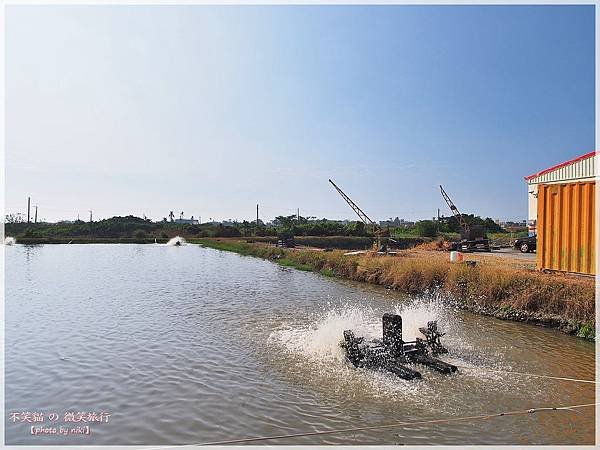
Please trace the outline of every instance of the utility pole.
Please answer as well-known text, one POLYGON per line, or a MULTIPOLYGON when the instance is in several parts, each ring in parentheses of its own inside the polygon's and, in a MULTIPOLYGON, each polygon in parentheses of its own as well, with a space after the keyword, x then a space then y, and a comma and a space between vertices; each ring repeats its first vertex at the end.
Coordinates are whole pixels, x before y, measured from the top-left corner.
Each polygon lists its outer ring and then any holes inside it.
POLYGON ((257 203, 256 208, 256 223, 258 227, 259 221, 259 206, 257 203))
POLYGON ((93 221, 92 214, 92 210, 89 210, 90 216, 89 222, 91 223, 93 221))
POLYGON ((37 223, 37 215, 38 211, 38 207, 36 204, 35 209, 35 214, 34 223, 37 223))
POLYGON ((27 204, 28 202, 27 211, 27 223, 30 223, 30 197, 28 197, 28 201, 27 204))
POLYGON ((300 218, 299 213, 299 207, 297 210, 297 220, 299 223, 299 216, 300 218))

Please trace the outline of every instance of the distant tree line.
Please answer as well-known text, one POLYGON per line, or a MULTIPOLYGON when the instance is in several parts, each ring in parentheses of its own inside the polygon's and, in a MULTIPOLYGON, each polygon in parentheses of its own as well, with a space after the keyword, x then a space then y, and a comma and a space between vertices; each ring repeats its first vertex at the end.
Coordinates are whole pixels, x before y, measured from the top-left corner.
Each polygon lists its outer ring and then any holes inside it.
MULTIPOLYGON (((343 236, 372 237, 372 228, 360 221, 344 222, 293 215, 285 216, 278 216, 269 224, 244 221, 225 224, 216 223, 194 224, 183 224, 167 221, 154 222, 149 219, 132 216, 117 216, 106 219, 90 222, 81 221, 49 223, 47 222, 27 223, 21 215, 7 215, 5 219, 5 234, 16 237, 39 238, 93 237, 104 238, 133 238, 140 239, 155 238, 166 239, 179 235, 185 237, 230 237, 275 236, 283 232, 291 233, 297 236, 343 236)), ((409 227, 384 227, 384 234, 391 235, 399 233, 427 237, 433 237, 440 233, 458 233, 460 229, 458 222, 453 216, 439 220, 422 220, 409 227)), ((482 225, 489 232, 503 232, 502 228, 490 218, 483 219, 472 214, 463 216, 469 225, 482 225)))
MULTIPOLYGON (((416 222, 413 227, 408 228, 408 231, 420 236, 429 237, 434 237, 441 233, 460 233, 460 225, 458 219, 453 216, 448 217, 441 217, 439 221, 433 220, 424 220, 416 222)), ((481 226, 485 229, 487 233, 502 233, 507 231, 490 218, 483 218, 469 214, 463 214, 462 216, 469 227, 477 225, 481 226)))

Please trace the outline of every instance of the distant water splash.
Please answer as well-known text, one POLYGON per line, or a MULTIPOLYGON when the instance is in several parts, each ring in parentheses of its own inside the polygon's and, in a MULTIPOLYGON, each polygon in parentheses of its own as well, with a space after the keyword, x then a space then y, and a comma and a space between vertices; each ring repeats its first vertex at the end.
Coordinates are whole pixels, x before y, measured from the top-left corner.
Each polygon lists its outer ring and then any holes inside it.
POLYGON ((187 244, 186 240, 182 237, 178 236, 175 236, 166 243, 167 246, 180 246, 187 245, 187 244))
POLYGON ((7 236, 4 241, 4 245, 12 245, 16 244, 16 239, 13 237, 7 236))

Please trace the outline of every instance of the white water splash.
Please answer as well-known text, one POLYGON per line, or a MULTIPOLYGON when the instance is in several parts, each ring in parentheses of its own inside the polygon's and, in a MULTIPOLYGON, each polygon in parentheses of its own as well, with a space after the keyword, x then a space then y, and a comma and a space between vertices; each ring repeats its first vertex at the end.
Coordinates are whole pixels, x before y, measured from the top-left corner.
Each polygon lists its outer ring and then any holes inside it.
MULTIPOLYGON (((382 337, 382 330, 381 313, 370 308, 349 305, 331 309, 314 322, 306 324, 288 324, 270 334, 269 340, 282 344, 288 351, 310 357, 344 359, 344 353, 340 345, 343 339, 344 330, 353 330, 355 335, 370 339, 382 337)), ((396 306, 388 312, 402 315, 402 336, 405 341, 410 341, 423 336, 419 330, 420 327, 426 327, 429 320, 437 320, 443 328, 446 316, 438 302, 421 300, 409 304, 396 306)))
POLYGON ((269 335, 268 345, 283 350, 277 360, 289 375, 300 378, 303 383, 313 383, 328 390, 337 392, 344 397, 378 398, 395 399, 419 403, 423 397, 429 398, 434 394, 430 379, 428 383, 401 380, 388 373, 354 368, 345 359, 345 353, 340 344, 343 342, 343 331, 350 329, 358 336, 363 336, 368 340, 382 337, 382 316, 384 312, 403 314, 403 331, 409 335, 420 326, 426 326, 427 320, 435 320, 439 317, 436 309, 425 302, 418 302, 406 306, 390 307, 386 310, 359 305, 341 305, 331 307, 313 321, 296 321, 285 323, 269 335), (418 319, 418 324, 408 323, 418 319))
POLYGON ((446 331, 445 329, 448 324, 447 314, 440 302, 433 298, 421 298, 409 304, 395 307, 394 313, 401 315, 402 319, 403 337, 404 342, 414 340, 418 337, 423 338, 423 334, 418 329, 427 326, 427 321, 437 321, 442 331, 446 331))
POLYGON ((7 236, 4 241, 4 245, 8 245, 8 246, 16 244, 16 239, 13 237, 7 236))
POLYGON ((166 243, 165 245, 170 246, 180 246, 187 245, 187 244, 186 240, 182 237, 178 236, 175 236, 166 243))
POLYGON ((380 330, 380 324, 375 321, 375 312, 367 308, 346 307, 341 309, 332 309, 326 312, 324 316, 312 323, 304 324, 289 324, 271 333, 269 340, 282 345, 290 352, 318 359, 333 359, 341 361, 344 359, 344 353, 340 345, 343 339, 343 331, 350 329, 355 330, 357 334, 372 337, 377 337, 380 330))
MULTIPOLYGON (((269 340, 281 345, 289 352, 313 359, 332 359, 340 361, 344 361, 344 352, 340 345, 343 340, 343 330, 353 330, 356 336, 364 336, 367 340, 382 337, 382 313, 371 308, 348 305, 331 309, 322 316, 313 322, 301 324, 296 323, 286 324, 271 333, 269 340)), ((444 316, 441 308, 437 303, 419 300, 407 305, 403 305, 390 308, 390 313, 401 314, 403 321, 403 339, 407 341, 413 340, 417 337, 423 337, 418 327, 426 327, 428 320, 441 320, 444 316)))
POLYGON ((500 373, 487 371, 479 367, 491 366, 498 369, 510 367, 503 363, 502 355, 487 353, 485 349, 474 348, 460 316, 450 307, 444 305, 438 292, 429 292, 408 302, 370 307, 363 304, 329 304, 323 312, 311 320, 300 318, 286 321, 271 332, 267 341, 270 361, 294 382, 311 385, 330 393, 334 392, 342 398, 358 398, 362 399, 383 398, 387 401, 399 402, 406 408, 429 407, 435 403, 437 411, 451 414, 460 411, 463 392, 469 389, 504 389, 511 385, 512 380, 508 379, 500 373), (419 327, 426 327, 428 321, 436 320, 441 331, 449 334, 442 341, 450 351, 440 359, 460 366, 458 373, 450 376, 440 374, 424 366, 407 364, 411 368, 424 374, 422 380, 400 380, 391 373, 355 368, 346 361, 344 349, 339 345, 343 342, 343 331, 350 329, 369 340, 382 337, 382 317, 384 313, 401 314, 403 321, 403 338, 406 342, 422 336, 419 327), (453 401, 448 402, 448 392, 452 393, 453 401))

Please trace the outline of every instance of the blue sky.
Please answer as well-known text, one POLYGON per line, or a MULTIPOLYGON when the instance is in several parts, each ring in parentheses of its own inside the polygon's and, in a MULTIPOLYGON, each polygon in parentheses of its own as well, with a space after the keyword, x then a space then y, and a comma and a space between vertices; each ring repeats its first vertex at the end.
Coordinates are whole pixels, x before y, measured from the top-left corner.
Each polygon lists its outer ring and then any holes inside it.
POLYGON ((438 191, 442 183, 461 211, 502 219, 526 219, 527 200, 524 176, 595 149, 594 6, 217 6, 8 6, 6 18, 6 212, 25 212, 28 194, 47 220, 86 218, 92 208, 95 218, 132 214, 160 219, 173 210, 197 217, 253 219, 258 201, 263 219, 291 213, 333 218, 354 218, 352 212, 326 180, 331 177, 373 218, 432 218, 440 207, 442 214, 450 214, 438 191))

